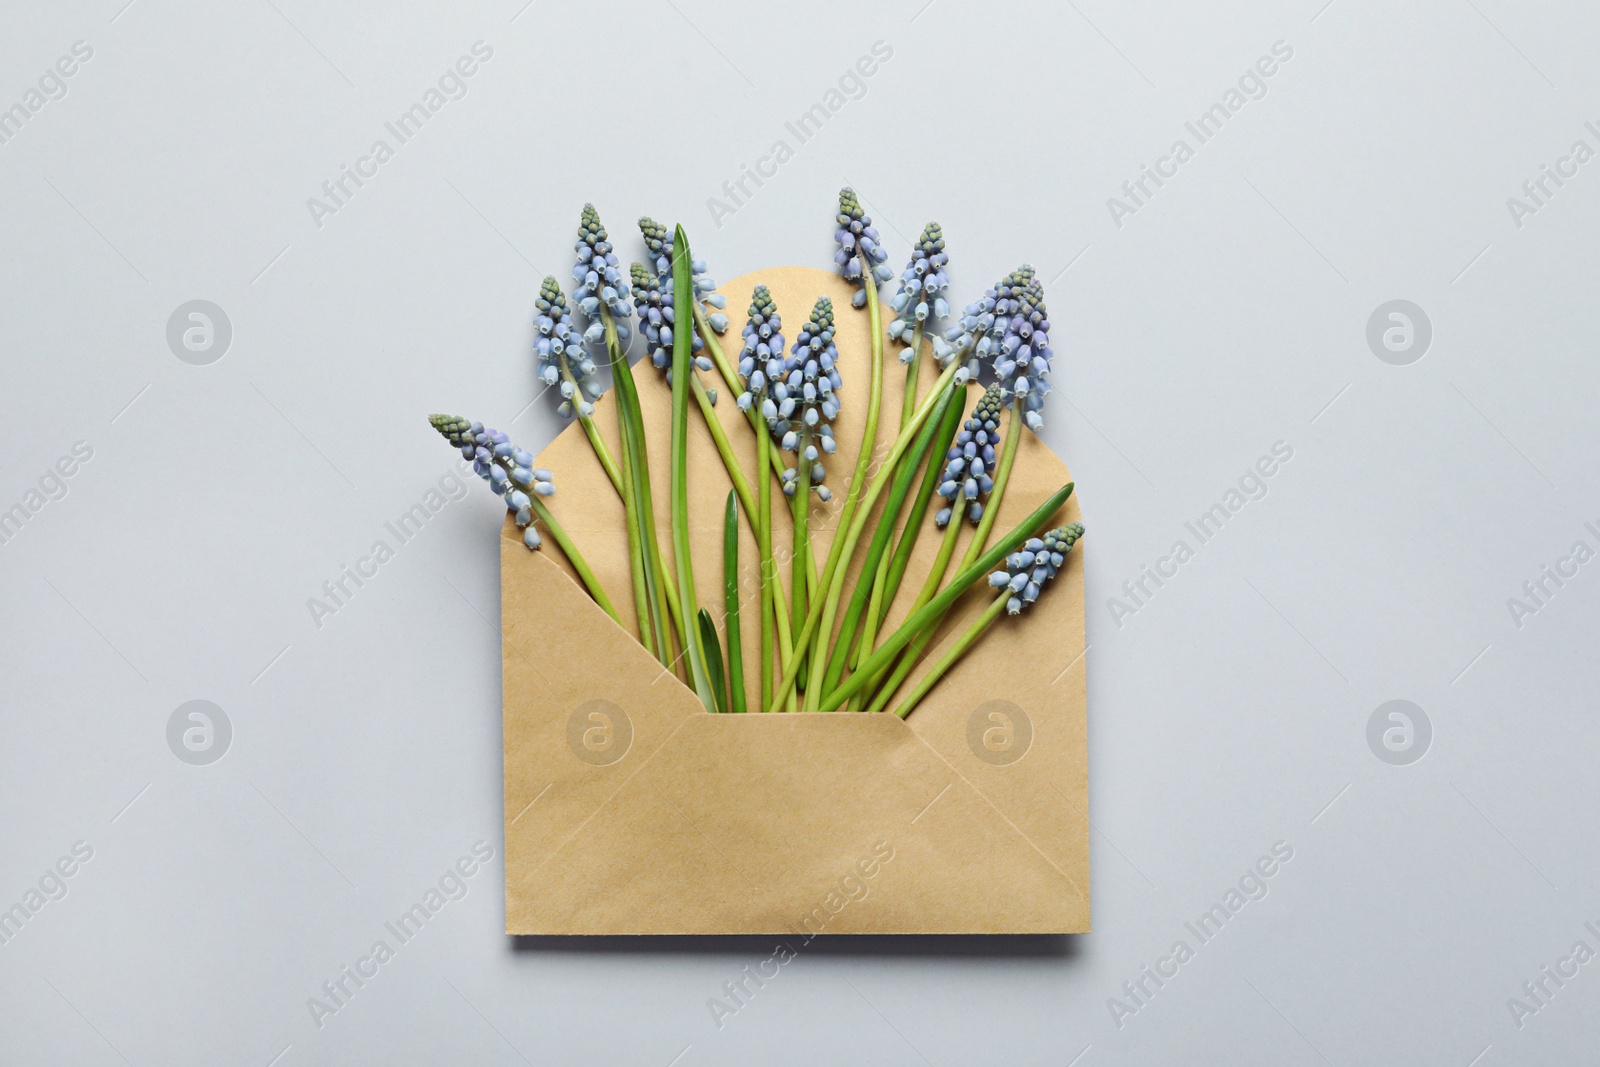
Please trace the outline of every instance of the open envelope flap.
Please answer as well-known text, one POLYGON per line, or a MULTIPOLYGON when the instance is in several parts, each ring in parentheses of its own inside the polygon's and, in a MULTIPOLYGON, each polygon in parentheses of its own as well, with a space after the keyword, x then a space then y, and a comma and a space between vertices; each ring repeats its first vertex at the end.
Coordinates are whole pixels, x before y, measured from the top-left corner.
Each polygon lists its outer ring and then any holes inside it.
MULTIPOLYGON (((549 501, 623 616, 619 628, 588 598, 557 548, 530 554, 508 524, 502 546, 505 715, 507 930, 513 933, 786 932, 881 842, 895 857, 877 865, 868 895, 829 918, 829 932, 1070 932, 1088 930, 1088 865, 1081 546, 1048 591, 1023 619, 1002 619, 904 723, 890 716, 712 716, 637 643, 622 508, 581 429, 572 426, 539 454, 538 463, 555 471, 559 494, 549 501)), ((813 543, 820 561, 827 551, 864 427, 869 388, 866 313, 851 308, 851 287, 834 273, 782 267, 744 276, 723 287, 737 324, 757 283, 770 287, 791 340, 820 293, 834 299, 843 402, 829 474, 835 500, 813 505, 813 543)), ((690 525, 699 603, 721 619, 721 513, 730 484, 696 410, 689 413, 690 525)), ((670 391, 647 359, 632 367, 648 432, 659 540, 667 548, 670 391)), ((1031 432, 1025 432, 995 534, 1011 527, 1071 476, 1031 432)), ((741 521, 742 625, 748 698, 757 708, 759 625, 755 539, 741 521)), ((924 514, 921 532, 884 634, 899 624, 937 553, 940 532, 924 514)), ((905 374, 887 343, 877 453, 886 453, 898 427, 905 374)), ((959 602, 925 655, 931 663, 990 599, 982 585, 959 602)), ((747 472, 756 468, 753 435, 728 395, 714 408, 747 472)), ((779 560, 790 559, 788 508, 775 492, 774 543, 779 560)), ((618 438, 612 393, 595 404, 594 424, 615 449, 618 438)), ((846 597, 858 582, 865 537, 847 577, 846 597)), ((734 361, 740 346, 735 325, 721 341, 734 361)), ((937 374, 930 361, 920 377, 925 392, 937 374)), ((1055 522, 1079 518, 1073 498, 1055 522)), ((966 523, 956 549, 963 554, 972 528, 966 523)), ((968 410, 979 392, 973 385, 962 399, 968 410)))
POLYGON ((699 701, 594 603, 585 590, 542 552, 528 552, 516 528, 508 520, 501 539, 504 718, 504 759, 508 897, 514 871, 539 862, 583 821, 588 819, 687 716, 702 711, 699 701))

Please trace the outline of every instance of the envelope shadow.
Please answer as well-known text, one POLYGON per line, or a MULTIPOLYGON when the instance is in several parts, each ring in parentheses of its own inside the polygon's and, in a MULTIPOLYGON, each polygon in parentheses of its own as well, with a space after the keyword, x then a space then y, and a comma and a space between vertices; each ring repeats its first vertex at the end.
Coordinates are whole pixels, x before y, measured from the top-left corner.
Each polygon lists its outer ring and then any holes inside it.
POLYGON ((931 957, 1001 959, 1075 959, 1082 951, 1080 934, 917 934, 883 935, 819 934, 809 939, 792 934, 738 935, 687 935, 513 935, 508 938, 514 953, 582 954, 603 955, 627 954, 736 955, 771 953, 777 941, 787 943, 796 954, 849 958, 862 957, 931 957))

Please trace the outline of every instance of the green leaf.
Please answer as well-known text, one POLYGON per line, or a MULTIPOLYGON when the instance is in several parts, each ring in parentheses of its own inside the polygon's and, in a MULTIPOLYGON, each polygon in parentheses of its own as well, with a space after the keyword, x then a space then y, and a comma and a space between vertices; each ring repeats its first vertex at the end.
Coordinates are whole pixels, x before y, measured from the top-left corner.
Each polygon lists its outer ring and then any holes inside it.
POLYGON ((714 693, 714 711, 725 714, 728 710, 721 648, 714 621, 706 610, 702 608, 698 614, 701 647, 706 658, 705 663, 708 679, 714 693))
POLYGON ((681 614, 688 634, 687 655, 694 688, 708 711, 713 709, 714 696, 705 670, 711 654, 696 647, 699 642, 689 621, 698 614, 688 523, 687 420, 693 337, 692 318, 693 289, 690 252, 687 236, 680 224, 675 231, 673 260, 674 312, 679 328, 674 331, 673 355, 670 512, 681 614))
POLYGON ((740 625, 738 497, 734 491, 730 491, 725 508, 724 536, 725 627, 727 635, 727 653, 729 708, 732 713, 746 713, 740 625))

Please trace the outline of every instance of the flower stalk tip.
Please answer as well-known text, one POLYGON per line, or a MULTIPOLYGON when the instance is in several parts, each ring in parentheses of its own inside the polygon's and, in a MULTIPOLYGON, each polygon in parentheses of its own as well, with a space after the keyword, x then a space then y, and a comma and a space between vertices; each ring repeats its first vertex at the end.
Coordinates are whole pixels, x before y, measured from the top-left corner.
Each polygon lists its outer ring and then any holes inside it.
POLYGON ((1006 557, 1005 569, 995 571, 989 577, 990 587, 1008 590, 1011 595, 1005 603, 1008 615, 1019 615, 1023 609, 1036 601, 1045 585, 1056 576, 1073 546, 1084 535, 1083 523, 1071 523, 1025 541, 1021 548, 1006 557))
MULTIPOLYGON (((941 227, 937 222, 929 222, 911 251, 910 261, 900 277, 900 285, 888 305, 896 316, 889 324, 887 332, 889 338, 910 344, 919 327, 925 332, 933 334, 938 345, 937 323, 950 314, 948 304, 943 294, 950 283, 945 269, 948 259, 941 227)), ((900 354, 901 363, 911 363, 917 356, 916 348, 910 347, 900 354)))
POLYGON ((596 376, 597 365, 584 349, 565 295, 554 277, 546 277, 541 284, 536 302, 535 331, 535 349, 538 377, 547 386, 558 386, 562 400, 557 412, 564 418, 571 418, 575 413, 587 418, 594 411, 593 401, 599 398, 603 390, 596 376))
POLYGON ((743 344, 737 369, 746 386, 735 400, 742 412, 755 409, 777 435, 778 405, 773 389, 785 381, 784 343, 781 318, 767 286, 758 284, 753 291, 746 326, 742 329, 743 344))
POLYGON ((573 294, 579 308, 591 323, 584 336, 587 342, 595 344, 604 340, 604 326, 600 312, 602 304, 614 319, 617 336, 624 341, 629 337, 629 285, 620 268, 618 259, 598 214, 592 204, 585 204, 581 215, 578 239, 575 245, 577 255, 572 274, 577 284, 573 294))
POLYGON ((1008 400, 1020 402, 1027 425, 1036 433, 1042 429, 1042 419, 1039 412, 1050 389, 1049 376, 1053 354, 1049 340, 1049 322, 1045 308, 1043 285, 1032 277, 1017 296, 1014 309, 1006 318, 1004 330, 994 354, 993 370, 1008 400))
POLYGON ((836 364, 838 355, 834 340, 834 314, 831 298, 824 296, 818 298, 807 323, 800 328, 780 380, 771 383, 778 416, 777 430, 782 448, 797 455, 796 465, 785 472, 783 484, 785 494, 793 496, 803 481, 826 503, 832 498, 831 490, 822 484, 826 471, 820 456, 837 451, 832 425, 839 412, 838 390, 843 386, 836 364))
POLYGON ((543 540, 534 526, 534 497, 551 497, 556 491, 551 471, 533 467, 533 456, 513 443, 505 433, 458 416, 430 415, 430 424, 468 459, 472 461, 473 469, 507 505, 508 511, 514 513, 516 523, 524 532, 524 541, 529 549, 540 549, 543 540))
POLYGON ((960 506, 972 522, 977 523, 985 510, 981 499, 993 489, 993 473, 996 461, 996 446, 1001 440, 999 425, 1004 403, 1001 386, 993 385, 986 390, 952 444, 937 492, 950 503, 935 515, 935 523, 942 528, 951 520, 954 510, 960 506))
POLYGON ((859 308, 865 306, 867 300, 866 291, 869 276, 873 285, 889 281, 893 276, 893 270, 886 265, 887 251, 879 245, 880 235, 863 209, 853 188, 846 187, 840 190, 835 239, 839 246, 834 258, 840 273, 846 280, 856 282, 859 287, 852 300, 853 306, 859 308))

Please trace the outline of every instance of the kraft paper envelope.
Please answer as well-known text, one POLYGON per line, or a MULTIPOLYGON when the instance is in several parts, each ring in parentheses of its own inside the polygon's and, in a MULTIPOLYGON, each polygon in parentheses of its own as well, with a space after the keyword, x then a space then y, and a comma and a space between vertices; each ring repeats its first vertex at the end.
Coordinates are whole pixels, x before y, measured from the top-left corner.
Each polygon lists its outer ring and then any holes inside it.
MULTIPOLYGON (((911 714, 759 714, 759 608, 756 540, 741 518, 741 628, 750 714, 706 714, 696 696, 637 643, 622 507, 581 428, 572 427, 542 452, 537 463, 554 471, 559 493, 549 501, 631 629, 620 628, 591 601, 554 545, 529 553, 509 520, 501 540, 503 634, 506 920, 508 934, 1063 933, 1089 930, 1089 902, 1082 543, 1038 602, 1019 619, 1004 616, 911 714)), ((829 271, 785 267, 746 275, 724 287, 731 324, 721 343, 734 362, 753 285, 766 283, 776 300, 789 344, 820 294, 833 299, 842 386, 837 455, 826 458, 833 502, 814 502, 811 527, 817 561, 825 558, 865 423, 869 386, 868 313, 851 307, 851 286, 829 271)), ((689 411, 691 532, 699 604, 723 619, 722 522, 730 482, 697 410, 689 411)), ((669 504, 670 392, 662 375, 644 358, 633 369, 646 424, 659 536, 671 561, 669 504)), ((997 539, 1071 478, 1064 464, 1026 430, 993 534, 997 539)), ((931 522, 937 496, 924 525, 885 634, 897 627, 930 568, 942 532, 931 522)), ((898 429, 905 378, 896 343, 887 342, 877 457, 886 454, 898 429)), ((960 600, 901 694, 991 599, 985 583, 960 600)), ((748 473, 755 470, 755 436, 724 386, 715 410, 748 473)), ((789 560, 790 512, 774 486, 775 554, 789 560)), ((609 392, 593 417, 614 450, 619 437, 609 392)), ((1051 525, 1079 519, 1076 493, 1051 525)), ((919 385, 928 390, 938 371, 926 354, 919 385)), ((864 535, 845 592, 853 588, 867 540, 864 535)), ((968 411, 980 392, 974 383, 963 400, 968 411)), ((971 535, 966 522, 956 561, 971 535)))

